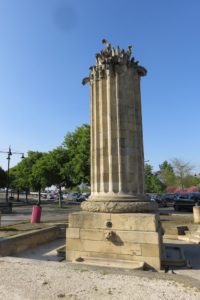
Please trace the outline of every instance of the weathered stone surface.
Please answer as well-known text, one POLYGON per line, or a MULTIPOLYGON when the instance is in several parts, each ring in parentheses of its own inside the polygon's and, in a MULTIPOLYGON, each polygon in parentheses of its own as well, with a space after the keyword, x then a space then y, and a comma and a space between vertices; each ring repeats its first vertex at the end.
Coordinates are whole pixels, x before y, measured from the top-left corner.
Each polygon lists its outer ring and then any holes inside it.
POLYGON ((141 251, 142 251, 141 255, 145 257, 147 256, 150 257, 159 257, 160 255, 160 249, 157 244, 155 244, 154 245, 153 240, 151 244, 148 243, 147 245, 147 243, 141 244, 141 251))
POLYGON ((154 214, 133 214, 129 213, 125 214, 95 213, 85 212, 79 212, 69 215, 69 227, 67 230, 66 258, 71 261, 76 260, 79 256, 107 258, 130 260, 144 262, 153 268, 158 269, 160 268, 161 236, 160 238, 159 216, 154 214))
MULTIPOLYGON (((115 240, 120 242, 120 241, 137 243, 141 243, 152 244, 152 243, 157 244, 159 243, 158 234, 154 232, 150 232, 132 231, 122 231, 116 230, 118 231, 114 231, 116 236, 115 240)), ((107 239, 106 237, 110 230, 104 229, 86 229, 72 228, 68 228, 66 233, 68 239, 80 239, 78 238, 85 240, 104 241, 107 239)))
POLYGON ((132 195, 121 193, 94 193, 89 197, 90 201, 101 202, 117 202, 115 201, 124 202, 149 202, 149 201, 145 195, 141 194, 136 195, 132 195))
MULTIPOLYGON (((115 230, 114 232, 116 236, 115 240, 120 242, 120 241, 132 243, 139 243, 152 244, 152 243, 156 245, 159 244, 159 238, 157 233, 156 232, 132 231, 134 230, 129 231, 125 230, 115 230)), ((67 231, 67 238, 74 239, 80 238, 80 239, 84 240, 105 241, 106 241, 107 237, 106 239, 107 234, 111 231, 108 229, 86 229, 68 228, 67 231)))
POLYGON ((141 245, 140 244, 130 243, 120 243, 116 244, 109 241, 83 240, 74 239, 70 239, 68 243, 67 244, 67 250, 84 251, 102 253, 102 256, 106 253, 126 254, 129 255, 142 255, 141 245))
POLYGON ((194 223, 196 224, 200 224, 200 206, 194 206, 193 209, 193 213, 194 223))
POLYGON ((124 214, 97 213, 88 212, 76 212, 69 215, 69 228, 93 229, 111 229, 107 226, 107 222, 111 222, 112 230, 122 231, 123 230, 127 231, 131 230, 132 231, 153 232, 157 232, 159 229, 159 216, 155 214, 142 213, 134 214, 130 213, 124 214))
POLYGON ((88 267, 88 265, 106 267, 119 268, 137 270, 143 270, 144 268, 144 262, 132 261, 116 259, 111 258, 93 257, 84 257, 84 259, 80 258, 81 261, 80 262, 78 258, 75 262, 78 264, 84 265, 85 263, 88 267))
POLYGON ((81 204, 82 212, 71 214, 69 218, 69 229, 67 233, 66 255, 68 260, 73 261, 78 260, 83 261, 84 257, 95 258, 104 258, 143 262, 153 268, 160 269, 160 256, 162 239, 159 218, 156 212, 157 204, 147 200, 144 194, 144 163, 143 142, 140 87, 140 77, 146 75, 146 70, 131 58, 131 46, 127 51, 112 47, 105 39, 103 43, 107 46, 101 52, 96 55, 96 65, 91 67, 89 76, 83 80, 84 84, 89 82, 91 90, 91 195, 89 199, 81 204))
POLYGON ((105 213, 98 214, 100 213, 81 212, 77 212, 75 213, 69 214, 69 228, 72 227, 72 228, 97 229, 102 228, 107 229, 106 224, 109 220, 110 222, 111 215, 108 213, 103 214, 105 213))
POLYGON ((141 212, 153 212, 156 208, 156 204, 144 204, 145 199, 144 190, 144 163, 141 110, 140 77, 145 76, 147 71, 135 61, 132 56, 131 45, 126 51, 118 47, 114 49, 106 40, 104 49, 96 55, 96 65, 91 67, 89 76, 83 80, 84 84, 89 82, 91 90, 91 193, 90 202, 101 202, 97 204, 84 203, 81 209, 96 212, 108 212, 115 213, 130 212, 134 213, 141 212), (135 201, 135 204, 123 204, 127 201, 135 201), (108 205, 103 202, 113 202, 108 205), (122 203, 116 204, 117 201, 122 203))
POLYGON ((82 210, 83 210, 91 212, 99 212, 118 213, 143 213, 141 212, 147 213, 152 212, 156 212, 158 207, 156 202, 118 202, 120 201, 112 202, 107 202, 83 201, 81 205, 82 210))
POLYGON ((136 214, 128 213, 126 214, 111 214, 111 216, 112 228, 118 230, 134 231, 151 232, 157 232, 159 229, 159 215, 155 214, 141 213, 136 214))
POLYGON ((69 239, 73 238, 71 239, 79 239, 80 237, 80 228, 67 228, 66 230, 67 238, 69 239))
POLYGON ((26 250, 31 249, 43 243, 44 243, 57 239, 60 231, 58 227, 54 226, 52 226, 52 227, 40 229, 41 230, 35 230, 30 232, 26 232, 18 235, 9 237, 0 241, 0 256, 11 256, 26 250))
POLYGON ((101 241, 101 240, 105 240, 105 231, 107 230, 99 229, 81 229, 80 232, 80 238, 84 240, 88 240, 88 239, 92 240, 101 241))
MULTIPOLYGON (((146 265, 157 270, 158 270, 161 268, 160 261, 157 257, 147 257, 130 255, 109 253, 104 253, 103 257, 109 259, 109 258, 118 260, 131 261, 145 262, 145 266, 146 265)), ((102 258, 102 253, 95 252, 73 251, 68 250, 67 253, 67 259, 70 261, 75 262, 78 257, 83 257, 81 258, 88 257, 97 257, 102 258)))

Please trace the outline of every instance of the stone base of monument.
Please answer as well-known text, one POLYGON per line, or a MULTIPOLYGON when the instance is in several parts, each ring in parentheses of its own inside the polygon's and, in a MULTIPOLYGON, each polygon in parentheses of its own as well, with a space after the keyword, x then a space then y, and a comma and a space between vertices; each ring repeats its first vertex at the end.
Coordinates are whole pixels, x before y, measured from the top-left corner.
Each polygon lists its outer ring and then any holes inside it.
POLYGON ((69 215, 69 226, 67 229, 66 260, 73 262, 88 263, 92 262, 96 265, 102 265, 117 266, 117 261, 121 267, 124 261, 124 268, 137 268, 143 266, 144 262, 145 267, 158 270, 161 268, 161 256, 162 234, 158 214, 136 213, 125 213, 119 214, 115 213, 96 213, 83 211, 81 212, 73 213, 69 215))
POLYGON ((81 257, 81 259, 78 259, 74 261, 73 262, 77 264, 81 264, 94 266, 105 267, 120 268, 124 269, 143 270, 144 268, 144 262, 136 261, 132 261, 116 259, 107 258, 93 257, 81 257))

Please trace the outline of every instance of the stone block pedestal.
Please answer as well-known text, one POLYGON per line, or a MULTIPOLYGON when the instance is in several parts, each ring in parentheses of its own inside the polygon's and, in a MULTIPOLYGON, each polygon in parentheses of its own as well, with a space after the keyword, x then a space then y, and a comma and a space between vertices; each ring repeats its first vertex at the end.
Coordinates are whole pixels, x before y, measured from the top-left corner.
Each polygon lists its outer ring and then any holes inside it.
POLYGON ((194 223, 196 224, 200 224, 200 206, 194 206, 193 209, 193 215, 194 223))
POLYGON ((67 230, 66 260, 74 262, 86 258, 92 258, 112 260, 128 262, 144 262, 146 266, 154 269, 159 270, 161 266, 161 247, 162 241, 161 229, 158 215, 156 214, 139 213, 135 214, 131 213, 120 214, 104 213, 83 212, 73 213, 69 215, 69 226, 67 230))

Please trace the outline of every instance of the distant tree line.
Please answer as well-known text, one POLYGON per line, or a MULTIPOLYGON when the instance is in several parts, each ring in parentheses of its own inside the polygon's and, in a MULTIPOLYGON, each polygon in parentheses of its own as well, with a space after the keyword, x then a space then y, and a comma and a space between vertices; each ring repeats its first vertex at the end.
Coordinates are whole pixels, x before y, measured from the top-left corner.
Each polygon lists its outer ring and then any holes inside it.
MULTIPOLYGON (((61 197, 61 187, 71 188, 76 187, 82 183, 90 184, 90 126, 84 123, 82 126, 77 128, 74 132, 67 133, 62 144, 54 150, 47 152, 29 151, 27 157, 20 162, 14 167, 10 169, 10 173, 9 177, 10 187, 17 192, 17 197, 19 200, 19 192, 23 190, 26 194, 26 200, 30 191, 35 191, 39 192, 39 202, 42 189, 53 185, 57 186, 61 197)), ((145 164, 145 179, 146 193, 153 193, 174 192, 179 190, 183 190, 196 187, 197 191, 200 187, 200 177, 191 174, 193 168, 188 162, 184 162, 179 159, 175 159, 170 162, 164 161, 159 167, 159 171, 155 172, 150 164, 145 164)), ((5 187, 7 179, 6 173, 0 166, 0 187, 5 187)))
POLYGON ((149 164, 145 164, 145 173, 146 193, 179 192, 200 191, 200 176, 191 173, 194 168, 189 162, 185 162, 179 159, 175 158, 171 162, 165 161, 159 166, 159 171, 153 173, 153 167, 149 164))
MULTIPOLYGON (((19 191, 26 191, 26 199, 28 199, 28 195, 31 190, 39 192, 39 203, 40 201, 41 191, 45 188, 54 185, 59 189, 61 197, 61 187, 71 188, 76 186, 82 182, 89 185, 90 179, 90 125, 84 124, 73 132, 66 135, 62 144, 62 145, 53 150, 46 153, 35 151, 29 151, 27 157, 25 158, 14 167, 10 169, 9 177, 10 187, 17 192, 17 197, 19 200, 19 191)), ((0 187, 6 187, 6 172, 0 169, 0 187)))

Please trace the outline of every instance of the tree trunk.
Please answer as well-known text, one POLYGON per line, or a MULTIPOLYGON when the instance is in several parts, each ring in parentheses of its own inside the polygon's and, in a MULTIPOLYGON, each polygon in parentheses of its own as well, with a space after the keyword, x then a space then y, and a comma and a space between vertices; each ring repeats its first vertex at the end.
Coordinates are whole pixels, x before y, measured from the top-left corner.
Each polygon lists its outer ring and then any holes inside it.
POLYGON ((41 187, 38 192, 38 196, 39 194, 37 205, 40 206, 41 204, 41 187))
POLYGON ((62 199, 61 186, 59 186, 59 207, 62 208, 62 199))
POLYGON ((25 197, 26 201, 26 205, 28 202, 28 189, 26 189, 26 193, 25 197))
POLYGON ((19 193, 20 193, 19 189, 17 189, 17 201, 19 201, 19 193))

